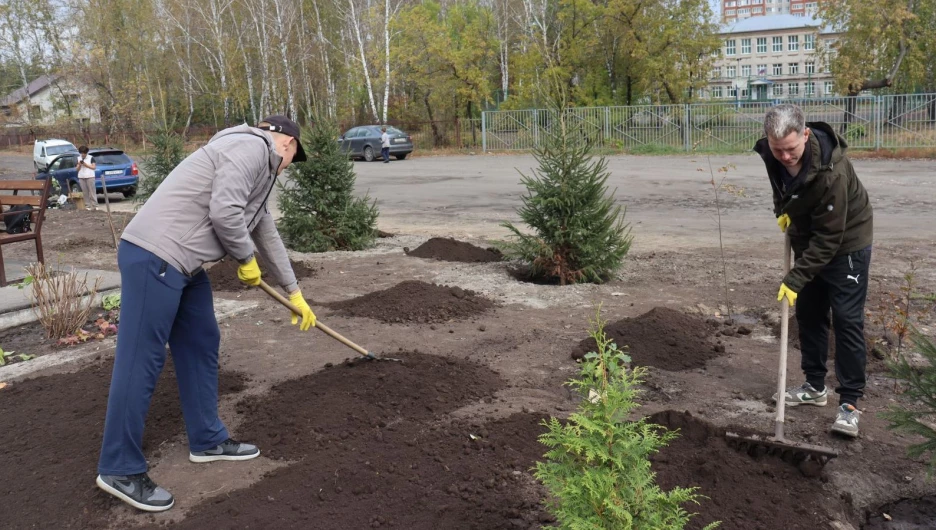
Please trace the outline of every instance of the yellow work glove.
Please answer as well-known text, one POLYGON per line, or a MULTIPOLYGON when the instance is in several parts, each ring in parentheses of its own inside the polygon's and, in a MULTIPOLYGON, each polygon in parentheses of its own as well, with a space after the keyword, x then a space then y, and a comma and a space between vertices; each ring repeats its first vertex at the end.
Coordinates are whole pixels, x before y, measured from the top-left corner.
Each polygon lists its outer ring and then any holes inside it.
POLYGON ((784 234, 791 223, 791 221, 789 217, 788 214, 783 214, 777 218, 777 223, 781 230, 784 234))
POLYGON ((301 290, 298 290, 289 296, 289 300, 295 307, 301 311, 301 314, 292 313, 291 324, 296 325, 300 316, 302 319, 300 326, 300 330, 305 331, 316 325, 316 318, 310 307, 302 295, 301 290))
POLYGON ((238 279, 243 283, 249 286, 255 286, 259 285, 261 278, 261 273, 255 257, 251 257, 250 261, 239 266, 237 271, 238 279))
POLYGON ((791 307, 793 306, 795 302, 798 295, 783 282, 780 289, 778 294, 777 301, 780 302, 786 297, 791 307))

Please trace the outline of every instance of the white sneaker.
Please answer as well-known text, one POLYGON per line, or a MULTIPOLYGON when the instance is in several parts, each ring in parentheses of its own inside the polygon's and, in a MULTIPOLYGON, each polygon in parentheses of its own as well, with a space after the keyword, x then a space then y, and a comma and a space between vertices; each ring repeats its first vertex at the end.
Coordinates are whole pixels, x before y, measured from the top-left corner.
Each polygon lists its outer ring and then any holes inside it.
POLYGON ((859 424, 859 415, 863 413, 852 405, 846 403, 839 407, 836 419, 831 427, 831 431, 840 434, 851 437, 858 437, 859 433, 858 422, 859 424))
MULTIPOLYGON (((812 385, 807 382, 801 386, 788 389, 785 393, 785 405, 792 407, 802 405, 825 406, 827 403, 827 389, 825 388, 821 391, 817 391, 812 385)), ((771 397, 775 403, 778 397, 776 393, 771 397)))

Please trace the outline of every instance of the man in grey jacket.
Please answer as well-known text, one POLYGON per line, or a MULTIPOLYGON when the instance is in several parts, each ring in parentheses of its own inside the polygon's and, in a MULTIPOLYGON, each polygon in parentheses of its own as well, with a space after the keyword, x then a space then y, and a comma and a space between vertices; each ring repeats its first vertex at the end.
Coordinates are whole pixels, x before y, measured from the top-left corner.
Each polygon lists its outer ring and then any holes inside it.
POLYGON ((203 265, 229 256, 239 262, 238 278, 247 285, 259 285, 261 275, 254 252, 261 254, 278 284, 289 294, 289 299, 302 313, 291 318, 304 331, 315 325, 315 316, 305 301, 266 203, 278 176, 290 163, 306 160, 297 123, 283 116, 270 116, 256 127, 242 125, 221 131, 172 171, 125 229, 117 256, 122 279, 120 325, 96 483, 100 488, 139 509, 152 512, 168 510, 174 503, 173 497, 149 478, 142 448, 143 429, 152 394, 165 361, 167 342, 172 352, 192 461, 198 463, 222 460, 245 460, 260 456, 258 447, 232 440, 218 413, 218 355, 221 335, 214 314, 211 286, 203 265))

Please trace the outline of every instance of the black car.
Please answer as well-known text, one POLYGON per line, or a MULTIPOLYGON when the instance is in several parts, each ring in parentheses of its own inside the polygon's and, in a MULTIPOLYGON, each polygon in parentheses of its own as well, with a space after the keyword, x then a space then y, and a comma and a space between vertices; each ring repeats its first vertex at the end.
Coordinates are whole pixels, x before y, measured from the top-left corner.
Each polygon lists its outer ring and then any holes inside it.
MULTIPOLYGON (((369 162, 381 157, 381 144, 382 126, 376 125, 354 127, 343 134, 339 139, 342 149, 348 152, 350 158, 361 158, 369 162)), ((405 159, 413 150, 412 138, 407 134, 396 128, 387 126, 387 132, 390 137, 390 155, 400 160, 405 159)))

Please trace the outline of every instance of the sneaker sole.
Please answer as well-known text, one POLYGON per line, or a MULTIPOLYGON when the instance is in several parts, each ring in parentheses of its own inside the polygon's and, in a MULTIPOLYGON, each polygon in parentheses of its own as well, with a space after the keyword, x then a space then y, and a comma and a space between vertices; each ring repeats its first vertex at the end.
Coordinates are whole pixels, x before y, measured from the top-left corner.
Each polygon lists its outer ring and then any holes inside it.
POLYGON ((167 506, 155 506, 143 504, 133 499, 117 489, 112 487, 102 480, 99 474, 96 480, 97 486, 104 491, 114 496, 137 509, 149 512, 160 512, 168 510, 174 506, 174 499, 167 506))
POLYGON ((840 427, 835 424, 831 428, 831 432, 839 434, 853 438, 857 438, 859 436, 859 432, 857 430, 853 431, 849 430, 844 427, 840 427))
POLYGON ((189 460, 194 463, 205 463, 217 461, 240 461, 249 460, 260 456, 260 450, 253 454, 237 456, 233 455, 195 455, 190 452, 189 460))
MULTIPOLYGON (((802 401, 796 402, 786 401, 785 404, 788 407, 794 407, 804 405, 822 407, 826 406, 828 402, 827 397, 822 400, 810 401, 802 401)), ((771 399, 776 405, 777 399, 771 399)))

